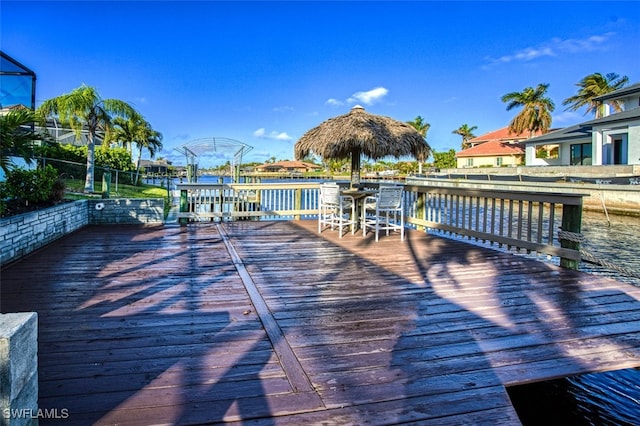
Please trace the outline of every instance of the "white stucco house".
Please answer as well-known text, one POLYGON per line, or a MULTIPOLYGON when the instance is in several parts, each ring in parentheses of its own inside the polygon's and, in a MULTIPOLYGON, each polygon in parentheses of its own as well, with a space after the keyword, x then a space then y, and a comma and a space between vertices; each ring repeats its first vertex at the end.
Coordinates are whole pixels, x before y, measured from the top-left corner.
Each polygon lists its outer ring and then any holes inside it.
POLYGON ((603 104, 604 116, 565 128, 550 132, 544 135, 527 140, 525 148, 525 162, 529 166, 566 165, 640 165, 640 82, 594 99, 603 104), (623 104, 623 112, 612 113, 607 101, 618 100, 623 104), (556 155, 548 156, 548 152, 556 152, 556 155))

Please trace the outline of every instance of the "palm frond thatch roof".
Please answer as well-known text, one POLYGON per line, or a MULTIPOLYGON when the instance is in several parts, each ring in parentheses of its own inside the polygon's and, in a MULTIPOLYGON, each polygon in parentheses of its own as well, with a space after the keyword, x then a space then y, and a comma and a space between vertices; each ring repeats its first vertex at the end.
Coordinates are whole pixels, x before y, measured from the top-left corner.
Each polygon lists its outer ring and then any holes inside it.
POLYGON ((389 156, 398 157, 410 155, 423 160, 427 158, 430 152, 430 147, 416 129, 406 123, 384 116, 377 115, 366 112, 362 107, 356 106, 349 113, 331 118, 305 133, 297 142, 294 149, 296 158, 301 159, 313 153, 325 159, 342 159, 349 158, 354 152, 359 153, 374 160, 389 156))

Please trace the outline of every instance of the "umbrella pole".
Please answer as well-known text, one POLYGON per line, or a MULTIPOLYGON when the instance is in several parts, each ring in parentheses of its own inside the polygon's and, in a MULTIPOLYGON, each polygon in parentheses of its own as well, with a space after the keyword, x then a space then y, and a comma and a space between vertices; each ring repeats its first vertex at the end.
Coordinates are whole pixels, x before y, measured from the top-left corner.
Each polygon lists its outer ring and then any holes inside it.
POLYGON ((360 150, 355 148, 352 153, 351 160, 351 186, 352 188, 360 184, 360 150))

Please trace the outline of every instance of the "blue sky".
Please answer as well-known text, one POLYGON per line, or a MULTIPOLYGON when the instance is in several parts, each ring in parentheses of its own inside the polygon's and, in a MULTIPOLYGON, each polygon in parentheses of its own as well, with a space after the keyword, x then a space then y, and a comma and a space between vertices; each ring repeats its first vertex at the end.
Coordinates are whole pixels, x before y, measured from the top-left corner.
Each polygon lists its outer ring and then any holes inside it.
MULTIPOLYGON (((464 124, 477 127, 476 136, 506 126, 517 111, 507 111, 502 95, 542 83, 549 83, 548 95, 556 103, 552 127, 562 127, 585 121, 584 111, 567 112, 561 101, 577 93, 576 83, 591 72, 627 75, 632 83, 640 82, 640 2, 517 1, 325 2, 297 1, 273 2, 143 1, 139 2, 55 1, 44 2, 3 0, 0 9, 0 49, 37 73, 37 103, 78 88, 82 83, 95 87, 104 98, 122 99, 134 105, 164 138, 162 156, 182 165, 185 161, 173 148, 190 141, 207 137, 223 137, 237 140, 254 147, 245 160, 263 162, 271 158, 292 160, 294 143, 307 131, 328 118, 345 113, 357 103, 368 111, 405 121, 421 116, 432 125, 426 137, 433 150, 460 149, 461 137, 451 132, 464 124)), ((228 157, 201 161, 201 167, 222 164, 228 157)))

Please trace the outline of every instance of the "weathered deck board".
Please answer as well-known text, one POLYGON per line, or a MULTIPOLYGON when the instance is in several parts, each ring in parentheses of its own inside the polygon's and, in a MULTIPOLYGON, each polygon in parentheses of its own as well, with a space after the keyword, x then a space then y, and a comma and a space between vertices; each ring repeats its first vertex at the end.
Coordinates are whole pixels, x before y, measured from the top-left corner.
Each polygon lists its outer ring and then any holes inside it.
POLYGON ((222 236, 213 224, 178 227, 88 227, 1 271, 0 310, 6 312, 36 310, 39 314, 39 371, 41 408, 69 408, 69 424, 181 424, 226 422, 248 424, 386 424, 407 422, 497 424, 519 423, 504 386, 588 372, 640 366, 640 289, 616 281, 561 269, 545 263, 411 231, 403 243, 396 234, 374 242, 372 234, 363 239, 360 233, 339 239, 336 232, 325 231, 318 237, 315 221, 294 222, 226 222, 222 236), (290 383, 301 385, 297 393, 290 383))

